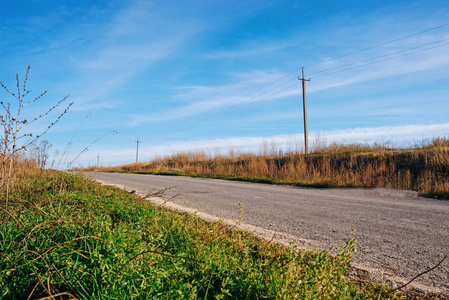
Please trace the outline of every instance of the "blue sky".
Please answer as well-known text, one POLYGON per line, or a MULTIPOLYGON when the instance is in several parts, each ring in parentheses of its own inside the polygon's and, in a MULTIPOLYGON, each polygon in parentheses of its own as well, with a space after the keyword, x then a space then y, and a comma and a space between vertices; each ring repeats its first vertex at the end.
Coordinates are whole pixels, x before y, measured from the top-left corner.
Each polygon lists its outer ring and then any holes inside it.
MULTIPOLYGON (((449 134, 449 5, 446 1, 125 1, 16 0, 2 2, 0 13, 0 80, 11 88, 15 86, 15 73, 23 78, 28 64, 31 68, 28 86, 31 90, 30 99, 48 89, 48 94, 24 112, 24 118, 40 114, 66 95, 75 103, 63 119, 43 137, 62 153, 80 124, 67 161, 72 160, 89 144, 104 135, 73 163, 85 165, 94 164, 99 153, 101 165, 114 165, 135 161, 136 139, 140 138, 139 160, 148 160, 153 157, 179 151, 200 150, 225 152, 229 149, 257 149, 263 141, 275 142, 282 146, 302 143, 303 134, 301 83, 297 78, 304 66, 307 79, 307 103, 310 144, 318 135, 328 141, 350 142, 355 141, 405 143, 449 134), (104 134, 115 130, 120 131, 120 135, 104 134)), ((55 111, 29 129, 37 134, 56 118, 59 111, 55 111)), ((5 102, 13 100, 2 90, 0 98, 5 102)))

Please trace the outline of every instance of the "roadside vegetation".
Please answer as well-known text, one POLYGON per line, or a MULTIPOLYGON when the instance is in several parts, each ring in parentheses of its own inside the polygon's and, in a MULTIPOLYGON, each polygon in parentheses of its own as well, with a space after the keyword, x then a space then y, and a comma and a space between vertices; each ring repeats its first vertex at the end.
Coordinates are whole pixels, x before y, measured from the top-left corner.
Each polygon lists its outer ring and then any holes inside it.
POLYGON ((247 153, 236 153, 231 150, 227 155, 217 154, 207 154, 203 151, 179 153, 157 158, 148 162, 135 163, 112 167, 91 167, 84 170, 96 170, 103 171, 193 176, 267 183, 293 185, 309 187, 362 187, 369 188, 378 187, 413 190, 424 196, 449 199, 449 137, 438 137, 407 148, 398 148, 385 144, 364 144, 360 143, 346 144, 333 143, 329 145, 322 143, 315 145, 314 150, 311 154, 305 155, 299 151, 283 150, 274 144, 264 145, 259 154, 247 153))
MULTIPOLYGON (((209 223, 195 216, 177 213, 155 206, 131 193, 102 185, 76 174, 51 170, 41 170, 34 161, 22 161, 15 164, 15 185, 9 192, 9 202, 2 201, 0 212, 0 299, 230 299, 403 299, 400 295, 394 293, 383 295, 389 288, 369 283, 354 284, 345 275, 354 252, 354 240, 348 236, 348 242, 340 248, 339 255, 333 255, 328 252, 308 252, 269 243, 244 232, 227 227, 219 222, 209 223)), ((6 192, 3 188, 1 195, 3 200, 6 192)))
MULTIPOLYGON (((195 216, 175 212, 153 205, 132 193, 102 185, 79 174, 44 169, 50 145, 45 140, 38 144, 38 140, 66 114, 73 102, 68 105, 45 130, 36 135, 27 126, 52 112, 68 98, 63 98, 44 113, 30 120, 22 119, 23 109, 39 100, 46 92, 28 102, 23 99, 29 92, 26 87, 30 67, 22 83, 16 75, 17 92, 12 93, 0 80, 0 84, 15 100, 11 103, 0 102, 4 110, 0 118, 3 129, 0 145, 0 299, 276 299, 403 299, 407 297, 384 286, 360 281, 356 283, 346 277, 355 248, 355 240, 351 236, 336 254, 317 251, 306 251, 267 242, 257 238, 248 233, 230 228, 219 222, 209 223, 195 216), (33 151, 35 159, 25 159, 27 151, 33 151)), ((159 164, 168 170, 187 166, 186 172, 201 175, 200 169, 216 171, 225 169, 234 164, 235 168, 259 163, 269 169, 260 171, 263 175, 283 167, 276 162, 290 156, 217 157, 181 163, 184 156, 180 153, 179 158, 161 158, 159 164)), ((261 179, 276 177, 260 175, 261 179)))

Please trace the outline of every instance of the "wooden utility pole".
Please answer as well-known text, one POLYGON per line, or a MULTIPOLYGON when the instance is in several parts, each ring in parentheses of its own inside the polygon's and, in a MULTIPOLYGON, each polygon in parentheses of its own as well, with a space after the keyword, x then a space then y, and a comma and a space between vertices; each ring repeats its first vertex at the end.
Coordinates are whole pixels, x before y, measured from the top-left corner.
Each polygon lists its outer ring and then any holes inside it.
POLYGON ((308 138, 307 119, 306 99, 306 92, 305 81, 310 81, 310 77, 309 79, 305 79, 304 76, 304 68, 302 68, 302 77, 301 79, 298 75, 298 79, 302 81, 302 86, 303 100, 303 104, 304 124, 304 130, 305 150, 305 154, 308 154, 308 138))
POLYGON ((99 154, 97 154, 97 167, 99 167, 99 158, 100 158, 99 154))
POLYGON ((137 145, 136 154, 136 162, 138 162, 138 156, 139 144, 142 142, 138 140, 140 139, 137 137, 137 142, 136 140, 137 145))

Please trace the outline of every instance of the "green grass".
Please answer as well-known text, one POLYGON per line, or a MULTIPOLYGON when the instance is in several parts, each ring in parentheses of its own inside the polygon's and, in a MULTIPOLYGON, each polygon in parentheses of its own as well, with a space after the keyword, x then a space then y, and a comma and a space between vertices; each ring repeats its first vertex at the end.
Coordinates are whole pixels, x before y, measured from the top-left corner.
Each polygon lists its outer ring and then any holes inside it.
POLYGON ((340 250, 338 256, 325 252, 313 252, 299 251, 293 246, 289 248, 265 242, 247 233, 229 228, 220 223, 209 223, 195 216, 178 213, 150 205, 133 194, 114 188, 104 186, 75 174, 52 171, 35 172, 18 180, 8 208, 3 203, 0 212, 0 299, 37 299, 59 294, 58 299, 303 299, 403 299, 394 293, 381 296, 386 287, 368 283, 362 287, 350 281, 345 275, 353 255, 355 241, 351 238, 340 250))

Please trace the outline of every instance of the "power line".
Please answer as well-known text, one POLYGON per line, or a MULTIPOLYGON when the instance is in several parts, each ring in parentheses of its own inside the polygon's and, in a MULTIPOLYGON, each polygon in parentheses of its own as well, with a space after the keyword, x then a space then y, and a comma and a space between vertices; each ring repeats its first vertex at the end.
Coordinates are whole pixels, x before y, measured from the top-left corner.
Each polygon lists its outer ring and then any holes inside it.
MULTIPOLYGON (((428 46, 437 44, 445 41, 449 41, 449 37, 448 39, 445 39, 430 43, 414 47, 409 48, 399 51, 379 56, 363 60, 353 63, 351 63, 335 67, 322 70, 310 73, 309 72, 309 76, 315 74, 323 73, 328 71, 342 68, 361 63, 374 60, 381 58, 386 57, 397 54, 406 52, 411 50, 418 49, 428 46)), ((421 51, 418 51, 420 52, 429 50, 434 48, 429 48, 421 51)), ((442 46, 446 45, 447 44, 443 44, 442 46)), ((417 53, 418 52, 413 52, 413 53, 417 53)))
MULTIPOLYGON (((225 109, 214 114, 206 116, 205 118, 197 120, 190 120, 190 122, 183 122, 183 129, 191 128, 198 124, 220 117, 228 114, 247 106, 255 102, 263 100, 271 96, 288 89, 295 85, 288 86, 288 87, 267 95, 266 94, 277 89, 282 86, 297 79, 295 78, 292 80, 290 80, 279 85, 274 88, 267 91, 254 97, 249 99, 250 100, 245 102, 234 106, 228 107, 225 109), (265 97, 258 98, 263 95, 266 95, 265 97)), ((157 138, 170 132, 171 132, 179 126, 174 126, 164 131, 157 135, 153 136, 153 138, 157 138)))
MULTIPOLYGON (((259 88, 245 95, 231 101, 231 103, 236 103, 240 100, 242 100, 246 98, 252 94, 272 85, 277 82, 295 73, 300 69, 293 71, 279 78, 274 81, 259 88)), ((197 114, 195 114, 196 117, 206 115, 206 116, 211 114, 210 113, 216 112, 221 113, 221 110, 223 110, 223 104, 209 111, 203 113, 197 114)), ((171 128, 175 128, 180 126, 178 125, 184 125, 185 122, 181 121, 171 127, 171 128)), ((275 87, 275 88, 284 85, 282 84, 275 87)), ((230 104, 226 106, 229 108, 230 104)), ((256 96, 256 97, 260 96, 260 94, 256 96)), ((237 106, 241 104, 240 102, 237 106)), ((262 93, 263 94, 266 92, 262 93)), ((191 120, 194 121, 196 120, 191 120)), ((158 134, 159 135, 162 133, 158 134)))
MULTIPOLYGON (((215 114, 207 117, 208 118, 203 120, 208 120, 213 119, 213 118, 222 116, 223 114, 227 114, 228 112, 232 112, 237 110, 250 104, 267 98, 269 96, 257 99, 257 98, 277 89, 277 88, 281 87, 290 82, 294 81, 296 79, 292 79, 292 80, 287 81, 279 85, 254 97, 253 97, 242 103, 240 103, 234 106, 230 107, 227 108, 222 111, 215 114)), ((196 124, 202 121, 200 120, 197 121, 196 124)))
MULTIPOLYGON (((253 103, 252 99, 256 99, 259 97, 279 88, 292 81, 297 79, 292 79, 281 84, 276 86, 269 90, 259 94, 250 98, 246 101, 232 106, 222 107, 221 106, 221 110, 215 109, 216 112, 212 114, 209 113, 211 112, 200 114, 206 117, 204 118, 196 119, 192 119, 186 122, 179 122, 175 125, 165 130, 154 136, 155 138, 165 134, 182 125, 185 129, 185 125, 189 126, 190 125, 195 125, 221 116, 228 113, 228 111, 234 111, 242 107, 247 106, 247 103, 253 103)), ((257 101, 267 98, 266 97, 256 100, 257 101)), ((238 99, 243 99, 246 97, 241 97, 238 99)))
MULTIPOLYGON (((226 115, 242 108, 250 105, 258 101, 260 101, 270 97, 271 96, 276 95, 276 94, 290 89, 293 87, 297 87, 297 83, 295 83, 291 85, 274 93, 265 96, 261 98, 255 99, 251 101, 245 103, 238 107, 235 107, 229 110, 221 112, 218 116, 219 117, 226 115)), ((205 119, 197 121, 198 122, 187 124, 187 126, 184 126, 183 129, 188 129, 193 127, 198 124, 214 119, 213 117, 210 117, 205 119)), ((288 83, 294 80, 294 81, 298 80, 295 77, 294 79, 287 82, 285 83, 288 83)), ((155 139, 161 135, 157 135, 159 136, 154 137, 155 139)))
POLYGON ((317 65, 334 60, 340 58, 346 57, 352 55, 369 50, 383 46, 389 44, 409 38, 415 36, 428 32, 444 27, 449 26, 449 22, 441 25, 431 28, 415 33, 402 37, 395 39, 379 44, 365 48, 352 52, 338 56, 324 60, 304 66, 306 68, 317 65))
MULTIPOLYGON (((202 119, 196 120, 190 120, 190 122, 182 122, 183 127, 184 129, 193 127, 195 125, 226 115, 239 109, 247 106, 255 102, 263 100, 287 89, 280 90, 275 93, 271 93, 265 97, 259 98, 261 96, 275 90, 280 87, 297 79, 292 79, 281 84, 269 90, 248 99, 250 100, 243 103, 240 103, 234 106, 228 107, 223 110, 211 115, 205 116, 207 117, 202 119)), ((358 62, 347 64, 340 66, 319 71, 311 73, 309 75, 322 73, 328 71, 362 63, 365 62, 397 54, 402 53, 415 49, 419 49, 427 46, 436 44, 444 41, 448 41, 449 39, 444 39, 439 41, 425 44, 423 45, 406 49, 392 53, 376 57, 363 60, 358 62)), ((333 74, 357 68, 394 59, 413 54, 421 52, 448 45, 449 43, 444 44, 440 45, 407 53, 390 58, 385 59, 365 64, 359 65, 354 67, 327 73, 316 76, 314 78, 333 74)), ((174 126, 169 128, 163 132, 155 136, 156 138, 160 136, 170 132, 179 127, 180 126, 174 126)), ((289 89, 295 85, 292 85, 286 88, 289 89)))
MULTIPOLYGON (((196 114, 195 117, 201 116, 205 116, 205 118, 199 119, 191 119, 189 122, 181 121, 160 133, 154 136, 156 138, 171 132, 182 125, 184 129, 190 128, 196 125, 228 114, 253 103, 267 98, 268 97, 257 98, 274 90, 296 79, 289 80, 269 90, 255 96, 251 97, 243 103, 237 103, 240 101, 259 91, 260 91, 280 81, 301 70, 301 68, 299 68, 281 77, 270 83, 252 91, 244 96, 237 98, 230 103, 236 103, 238 104, 230 106, 228 104, 227 107, 220 106, 209 111, 200 114, 196 114)), ((307 65, 305 67, 315 66, 336 59, 346 57, 369 50, 409 38, 441 28, 449 26, 449 22, 441 25, 434 27, 415 33, 372 46, 368 47, 349 53, 331 58, 307 65)), ((309 75, 322 73, 328 71, 345 67, 352 65, 358 64, 380 58, 385 57, 419 48, 449 40, 449 39, 442 40, 388 54, 337 67, 327 69, 310 73, 309 75)), ((426 51, 447 45, 448 44, 444 44, 433 47, 409 53, 391 58, 357 66, 333 72, 322 74, 314 77, 324 76, 357 68, 385 61, 420 52, 426 51)), ((287 87, 287 89, 292 87, 295 85, 287 87)), ((286 89, 281 89, 280 92, 286 89)))
POLYGON ((394 57, 376 61, 370 63, 364 64, 349 68, 344 69, 333 72, 323 74, 315 76, 313 77, 315 78, 323 76, 325 76, 338 73, 345 71, 354 69, 366 66, 371 65, 382 62, 391 60, 410 55, 438 48, 449 45, 449 43, 445 43, 445 44, 440 45, 412 52, 403 54, 404 55, 399 55, 394 57))

